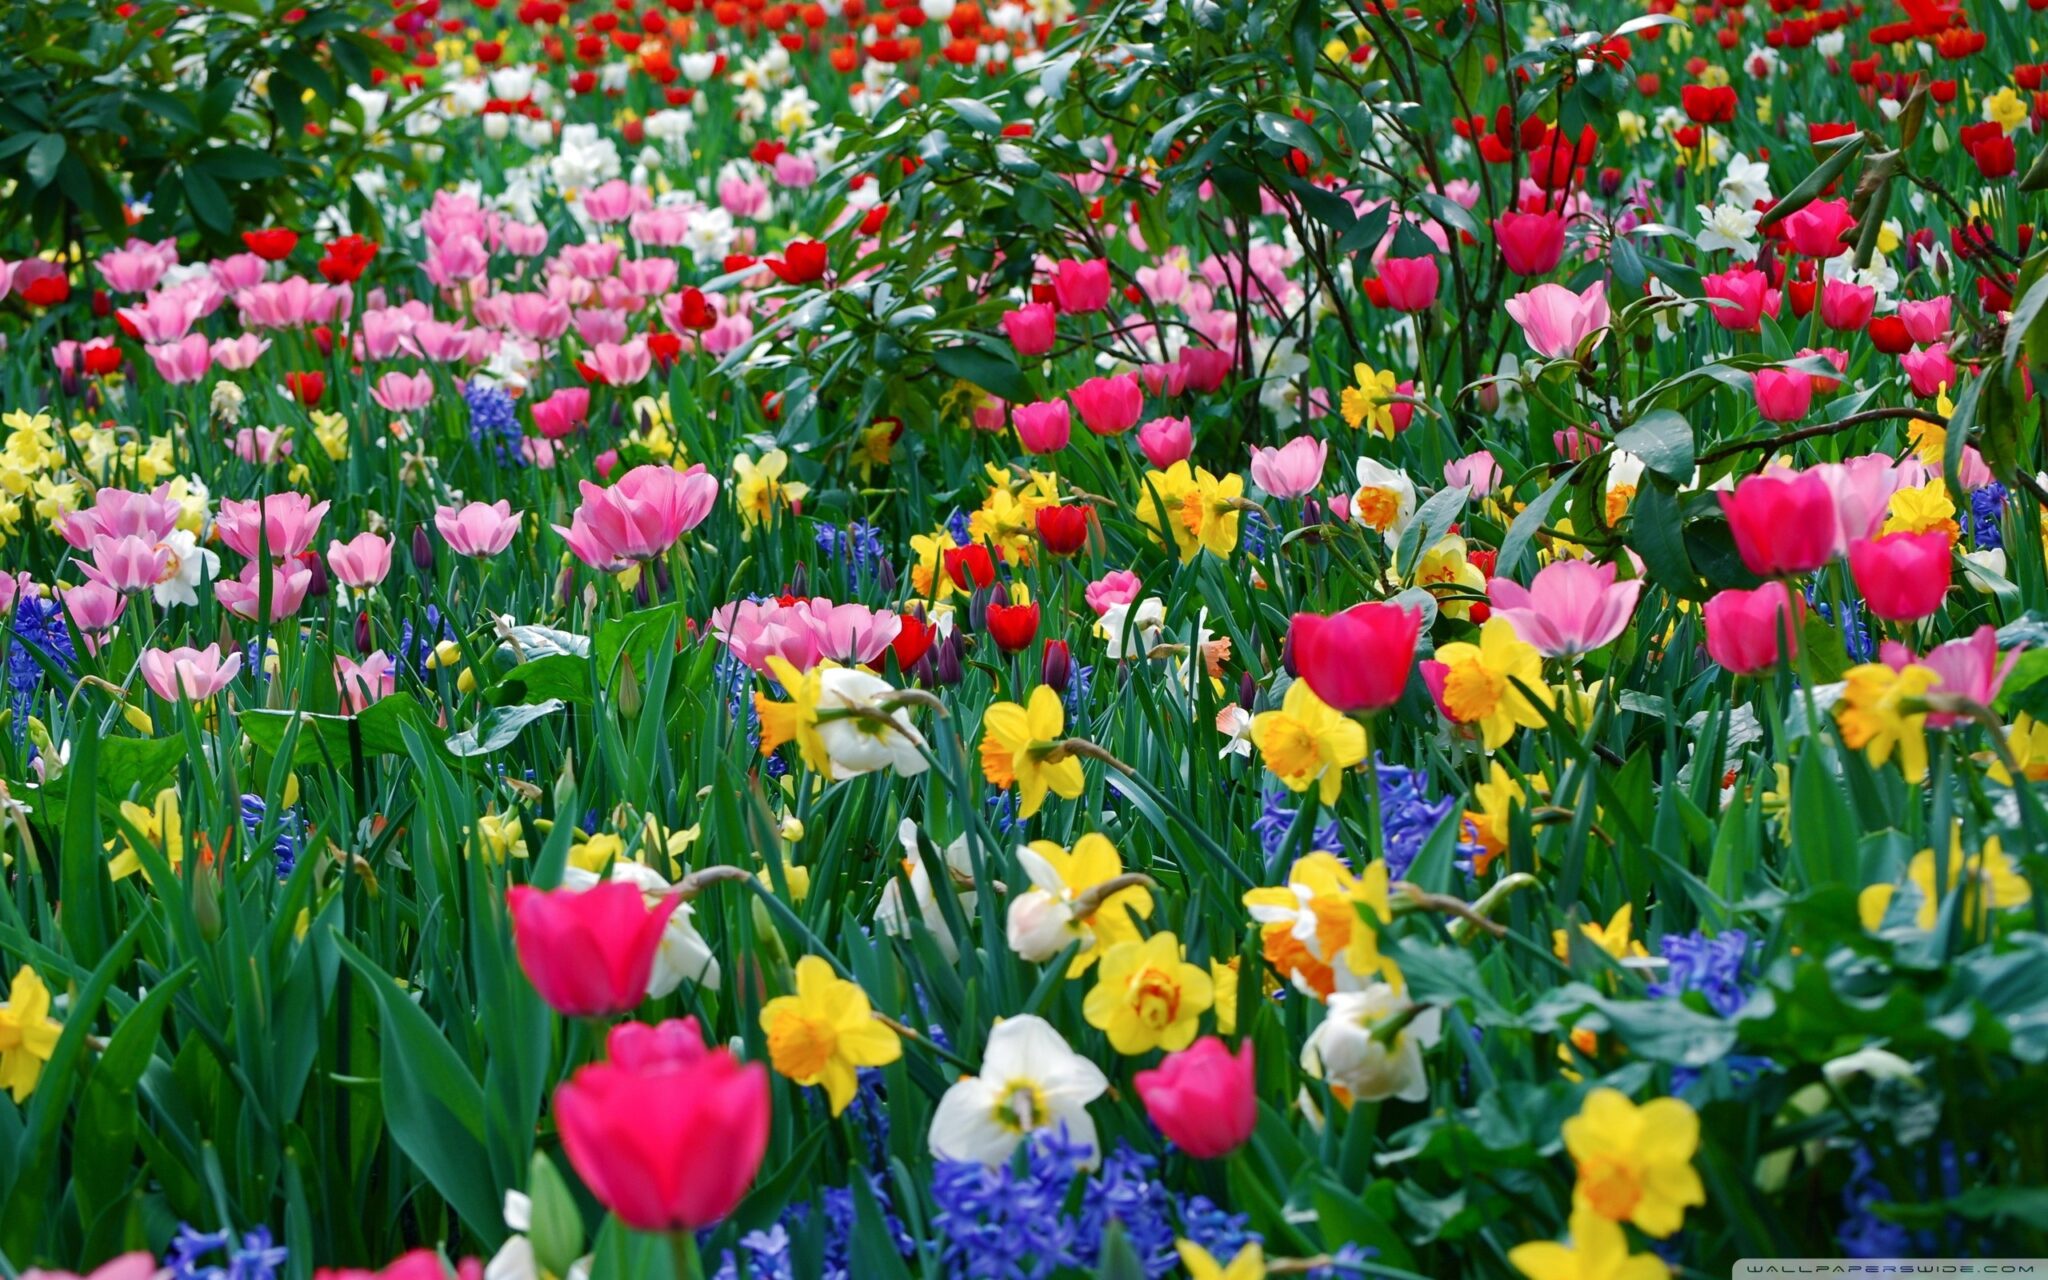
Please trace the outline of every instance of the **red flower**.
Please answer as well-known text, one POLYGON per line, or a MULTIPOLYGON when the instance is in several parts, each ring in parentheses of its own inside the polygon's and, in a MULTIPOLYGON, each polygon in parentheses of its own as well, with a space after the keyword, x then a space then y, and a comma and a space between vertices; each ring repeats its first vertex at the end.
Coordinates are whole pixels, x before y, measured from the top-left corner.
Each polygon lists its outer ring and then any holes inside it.
POLYGON ((1152 1121, 1173 1144, 1196 1159, 1219 1159, 1247 1142, 1257 1121, 1253 1042, 1244 1039, 1234 1054, 1217 1036, 1206 1036, 1186 1049, 1167 1055, 1157 1067, 1136 1073, 1134 1083, 1152 1121))
POLYGON ((311 406, 320 402, 326 388, 325 374, 318 371, 290 372, 285 375, 288 387, 302 405, 311 406))
POLYGON ((1048 551, 1057 556, 1074 555, 1085 545, 1088 535, 1090 507, 1054 505, 1039 508, 1035 516, 1038 535, 1048 551))
POLYGON ((13 286, 27 304, 41 308, 53 307, 67 301, 72 291, 66 268, 42 259, 30 258, 17 264, 13 286))
POLYGON ((964 547, 946 548, 942 554, 943 568, 958 589, 964 591, 991 586, 995 579, 994 565, 988 549, 977 544, 964 547))
POLYGON ((1028 647, 1036 637, 1040 621, 1040 607, 1036 602, 1022 605, 990 604, 987 616, 987 628, 990 635, 1004 652, 1014 654, 1028 647))
POLYGON ((1737 94, 1732 86, 1711 87, 1696 84, 1681 87, 1681 104, 1686 115, 1692 121, 1702 124, 1728 123, 1734 121, 1737 105, 1737 94))
POLYGON ((1340 711, 1380 710, 1398 701, 1408 681, 1421 624, 1421 612, 1390 603, 1367 602, 1327 617, 1306 613, 1293 615, 1288 639, 1294 668, 1312 691, 1328 705, 1340 711))
POLYGON ((566 889, 544 891, 521 885, 507 891, 520 965, 546 1004, 567 1016, 604 1016, 629 1011, 643 1001, 668 919, 681 904, 680 896, 666 895, 650 910, 639 886, 621 881, 608 881, 582 891, 566 889))
POLYGON ((280 261, 290 256, 298 241, 298 233, 283 228, 268 228, 263 230, 244 232, 241 237, 248 249, 267 261, 280 261))
POLYGON ((706 330, 716 325, 719 318, 702 291, 695 287, 686 287, 682 291, 678 318, 684 327, 694 330, 706 330))
POLYGON ((900 629, 890 644, 900 670, 906 671, 915 666, 929 651, 937 635, 936 629, 919 614, 907 612, 899 615, 900 629))
POLYGON ((782 282, 794 285, 808 284, 821 279, 826 271, 828 251, 826 244, 812 240, 798 240, 787 245, 782 259, 768 259, 766 264, 782 282))
POLYGON ((377 242, 352 234, 338 239, 326 245, 324 255, 316 266, 321 276, 331 284, 352 284, 360 277, 374 259, 380 247, 377 242))

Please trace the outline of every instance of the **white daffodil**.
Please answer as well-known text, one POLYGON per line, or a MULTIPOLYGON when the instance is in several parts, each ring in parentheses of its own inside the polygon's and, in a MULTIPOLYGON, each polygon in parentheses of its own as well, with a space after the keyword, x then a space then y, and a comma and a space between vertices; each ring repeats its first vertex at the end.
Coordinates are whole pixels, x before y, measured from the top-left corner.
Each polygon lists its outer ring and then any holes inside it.
POLYGON ((1428 1097, 1428 1083, 1422 1052, 1437 1043, 1441 1033, 1441 1012, 1435 1007, 1426 1008, 1385 1040, 1374 1033, 1385 1024, 1408 1013, 1411 1003, 1406 995, 1384 982, 1375 982, 1361 991, 1335 993, 1329 998, 1326 1016, 1304 1046, 1300 1061, 1306 1072, 1348 1092, 1354 1100, 1373 1101, 1394 1097, 1407 1101, 1420 1101, 1428 1097))
MULTIPOLYGON (((531 1229, 531 1200, 525 1193, 508 1191, 505 1198, 504 1217, 506 1225, 513 1232, 486 1266, 483 1280, 554 1280, 541 1266, 527 1234, 531 1229)), ((563 1280, 589 1280, 591 1260, 588 1254, 574 1262, 563 1280)))
MULTIPOLYGON (((720 966, 708 943, 693 926, 691 905, 686 901, 668 918, 645 991, 648 998, 657 998, 673 993, 685 980, 716 988, 720 979, 720 966)), ((651 907, 676 890, 653 867, 620 858, 610 865, 609 880, 629 883, 640 889, 651 907)), ((563 887, 579 891, 595 887, 602 879, 594 872, 571 866, 563 869, 563 887)))
POLYGON ((1358 486, 1351 499, 1351 519, 1381 533, 1389 546, 1396 544, 1416 510, 1417 496, 1414 484, 1405 471, 1387 466, 1368 456, 1358 459, 1356 470, 1358 486))
POLYGON ((1758 255, 1757 227, 1762 215, 1761 211, 1725 202, 1711 208, 1705 205, 1697 206, 1703 228, 1696 238, 1696 245, 1703 251, 1730 249, 1738 260, 1755 261, 1758 255))
POLYGON ((1030 1133, 1064 1128, 1069 1141, 1100 1151, 1095 1126, 1085 1107, 1108 1089, 1108 1080, 1097 1064, 1074 1052, 1050 1024, 1035 1015, 1024 1015, 1000 1021, 992 1031, 981 1059, 981 1074, 955 1083, 940 1100, 929 1131, 929 1148, 937 1158, 1002 1165, 1030 1133))
POLYGON ((152 596, 159 607, 178 605, 192 606, 198 603, 197 587, 215 576, 219 566, 219 556, 210 549, 199 547, 195 535, 189 531, 181 528, 174 530, 160 545, 172 553, 165 577, 152 588, 152 596))
POLYGON ((1166 609, 1163 600, 1158 597, 1148 597, 1139 602, 1114 604, 1104 612, 1097 625, 1098 631, 1106 640, 1106 656, 1113 661, 1120 661, 1127 657, 1142 657, 1158 644, 1164 627, 1166 609))
POLYGON ((1728 201, 1740 207, 1746 208, 1771 198, 1768 161, 1752 160, 1740 153, 1730 156, 1726 171, 1718 184, 1719 193, 1728 201))
MULTIPOLYGON (((875 922, 888 937, 910 937, 909 917, 903 903, 902 884, 907 877, 920 919, 949 963, 959 960, 958 946, 949 927, 919 847, 917 823, 907 817, 899 823, 898 835, 903 851, 904 878, 891 875, 875 913, 875 922)), ((950 887, 958 892, 962 911, 971 918, 976 910, 978 895, 972 888, 960 889, 958 885, 973 883, 973 864, 964 833, 942 849, 943 861, 954 882, 950 887)))
MULTIPOLYGON (((886 712, 886 720, 877 715, 851 715, 822 718, 817 729, 832 763, 833 776, 850 776, 889 769, 904 777, 924 772, 928 765, 922 738, 903 709, 886 712)), ((856 668, 833 667, 820 673, 818 709, 822 713, 838 710, 880 711, 877 700, 897 692, 886 680, 856 668)))

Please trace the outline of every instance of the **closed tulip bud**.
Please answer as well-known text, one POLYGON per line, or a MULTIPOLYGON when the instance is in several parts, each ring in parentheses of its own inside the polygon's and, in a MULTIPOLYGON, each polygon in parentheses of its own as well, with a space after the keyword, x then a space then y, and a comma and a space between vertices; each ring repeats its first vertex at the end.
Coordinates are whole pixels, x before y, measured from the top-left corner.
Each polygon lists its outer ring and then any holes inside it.
POLYGON ((959 684, 965 674, 962 650, 963 642, 959 633, 955 631, 936 647, 936 656, 933 660, 933 673, 939 685, 948 687, 959 684))
POLYGON ((793 569, 790 580, 789 595, 801 598, 807 596, 807 572, 805 564, 799 563, 793 569))
POLYGON ((374 650, 374 636, 370 616, 367 610, 359 612, 354 622, 353 637, 358 653, 367 654, 374 650))
POLYGON ((1071 678, 1072 664, 1070 649, 1066 641, 1050 640, 1045 644, 1042 656, 1041 682, 1062 695, 1066 692, 1071 678))
POLYGON ((298 559, 310 572, 311 576, 307 588, 306 595, 310 598, 326 598, 331 592, 331 581, 324 560, 315 553, 308 551, 301 554, 298 559))
POLYGON ((885 557, 879 563, 876 569, 876 585, 885 597, 894 595, 898 585, 897 574, 891 562, 885 557))
POLYGON ((1252 709, 1257 698, 1259 690, 1258 682, 1248 669, 1240 677, 1237 700, 1240 707, 1248 711, 1252 709))
POLYGON ((424 573, 431 573, 434 567, 435 558, 433 545, 424 525, 415 525, 411 540, 411 557, 416 569, 424 573))
POLYGON ((672 575, 667 559, 658 559, 653 562, 655 585, 660 595, 665 599, 672 594, 672 575))
POLYGON ((997 595, 993 587, 984 587, 973 592, 970 598, 967 613, 967 625, 969 630, 977 634, 983 633, 987 630, 989 610, 997 595))

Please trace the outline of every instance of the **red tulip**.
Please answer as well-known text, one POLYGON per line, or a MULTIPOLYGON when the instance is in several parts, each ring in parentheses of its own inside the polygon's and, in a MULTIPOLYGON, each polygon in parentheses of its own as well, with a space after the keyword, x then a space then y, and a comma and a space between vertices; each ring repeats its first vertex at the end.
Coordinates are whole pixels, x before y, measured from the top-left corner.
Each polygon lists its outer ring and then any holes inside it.
POLYGON ((1380 710, 1399 700, 1408 680, 1421 624, 1421 612, 1393 604, 1368 602, 1327 617, 1301 612, 1293 615, 1289 638, 1295 670, 1323 702, 1340 711, 1380 710))
POLYGON ((1936 529, 1921 533, 1901 532, 1853 542, 1847 551, 1851 573, 1871 612, 1886 621, 1911 622, 1930 616, 1940 608, 1952 581, 1951 535, 1944 529, 1936 529))
POLYGON ((1249 1139, 1257 1120, 1253 1043, 1244 1039, 1234 1055, 1217 1036, 1205 1036, 1186 1049, 1167 1055, 1158 1067, 1137 1072, 1133 1081, 1152 1121, 1171 1142, 1196 1159, 1215 1159, 1228 1154, 1249 1139))
POLYGON ((1496 240, 1505 263, 1510 271, 1523 276, 1545 275, 1557 267, 1564 251, 1564 220, 1556 211, 1529 213, 1510 210, 1495 220, 1493 224, 1496 240))
POLYGON ((945 571, 956 587, 964 591, 993 585, 995 575, 993 562, 987 547, 978 544, 962 547, 946 548, 941 555, 945 571))
POLYGON ((1036 528, 1042 542, 1048 551, 1055 556, 1075 555, 1085 544, 1088 536, 1090 509, 1085 506, 1054 505, 1039 508, 1035 515, 1036 528))
POLYGON ((743 1064, 724 1048, 707 1049, 695 1019, 669 1020, 655 1027, 630 1022, 612 1029, 608 1043, 609 1060, 584 1066, 554 1094, 555 1117, 571 1165, 597 1198, 631 1229, 650 1232, 703 1229, 729 1216, 753 1182, 769 1137, 770 1092, 765 1068, 759 1062, 743 1064))
POLYGON ((303 372, 288 372, 285 376, 288 387, 302 405, 311 406, 320 402, 326 389, 325 374, 318 371, 303 372))
POLYGON ((583 891, 567 890, 542 891, 526 886, 515 886, 507 893, 521 966, 545 1002, 567 1016, 601 1016, 629 1011, 642 1001, 667 921, 682 901, 671 894, 650 910, 639 887, 623 882, 606 882, 583 891))
POLYGON ((1034 602, 1021 605, 991 603, 987 612, 987 629, 999 647, 1007 653, 1017 653, 1028 647, 1036 636, 1040 622, 1040 606, 1034 602))
POLYGON ((799 240, 786 245, 782 259, 768 259, 766 264, 773 273, 785 283, 799 285, 815 282, 824 276, 827 264, 828 250, 824 243, 810 240, 799 240))
POLYGON ((919 614, 910 611, 899 615, 900 628, 890 644, 900 670, 907 671, 916 665, 930 649, 938 631, 919 614))
POLYGON ((267 261, 280 261, 290 256, 298 241, 298 234, 288 229, 270 228, 261 230, 244 232, 241 238, 250 251, 267 261))

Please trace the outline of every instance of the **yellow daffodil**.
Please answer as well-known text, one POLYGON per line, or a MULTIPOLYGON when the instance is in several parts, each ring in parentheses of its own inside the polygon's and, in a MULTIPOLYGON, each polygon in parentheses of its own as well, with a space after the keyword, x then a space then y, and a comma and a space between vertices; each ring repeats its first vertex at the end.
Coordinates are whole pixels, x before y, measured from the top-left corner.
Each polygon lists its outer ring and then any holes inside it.
POLYGON ((63 1027, 48 1016, 53 1002, 49 991, 32 968, 24 964, 16 973, 5 1004, 0 1006, 0 1087, 8 1088, 17 1104, 25 1101, 36 1087, 44 1064, 50 1059, 63 1027))
MULTIPOLYGON (((1908 862, 1907 879, 1920 891, 1914 926, 1924 931, 1935 927, 1942 901, 1960 890, 1970 895, 1966 903, 1966 928, 1975 931, 1981 928, 1987 910, 2021 906, 2031 901, 2031 886, 2003 851, 2000 837, 1988 836, 1975 856, 1965 851, 1960 823, 1951 828, 1951 847, 1946 863, 1946 887, 1937 887, 1936 857, 1932 848, 1922 849, 1908 862)), ((1867 887, 1859 896, 1859 913, 1866 930, 1879 928, 1894 896, 1896 887, 1888 882, 1867 887)))
POLYGON ((1015 784, 1020 794, 1019 817, 1028 818, 1037 813, 1049 791, 1071 800, 1081 795, 1085 784, 1079 759, 1058 754, 1056 744, 1064 737, 1064 708, 1058 694, 1043 684, 1033 690, 1026 705, 1006 701, 993 704, 984 712, 980 750, 984 776, 991 784, 1004 789, 1015 784))
POLYGON ((958 546, 950 530, 941 524, 929 534, 912 535, 909 542, 914 561, 910 569, 911 585, 916 596, 936 602, 945 600, 959 589, 944 566, 944 552, 958 546))
MULTIPOLYGON (((2007 744, 2024 777, 2031 781, 2048 781, 2048 722, 2039 721, 2027 713, 2019 713, 2005 732, 2007 744)), ((2014 779, 2001 760, 1993 759, 1988 768, 1989 775, 2002 785, 2011 786, 2014 779)))
POLYGON ((1250 733, 1266 765, 1291 791, 1302 792, 1315 784, 1322 804, 1333 804, 1341 794, 1344 771, 1364 760, 1368 745, 1364 726, 1325 704, 1302 679, 1290 684, 1280 708, 1253 716, 1250 733))
POLYGON ((2030 110, 2027 100, 2020 95, 2010 86, 2001 86, 1998 91, 1986 97, 1982 105, 1983 119, 1990 122, 1996 122, 2006 134, 2011 134, 2027 120, 2030 110))
POLYGON ((1887 517, 1882 528, 1882 533, 1905 532, 1921 533, 1939 529, 1959 538, 1960 530, 1955 518, 1956 510, 1943 479, 1937 478, 1917 487, 1907 486, 1896 490, 1890 500, 1887 517))
POLYGON ((517 817, 486 814, 478 819, 475 832, 478 843, 485 854, 495 861, 502 861, 509 856, 522 856, 524 852, 524 839, 521 823, 517 817))
POLYGON ((1176 1242, 1176 1250, 1191 1280, 1265 1280, 1267 1273, 1261 1245, 1255 1241, 1241 1247, 1227 1265, 1219 1262, 1204 1247, 1184 1239, 1176 1242))
POLYGON ((1460 622, 1469 618, 1474 597, 1484 597, 1487 580, 1485 572, 1469 561, 1467 541, 1457 535, 1447 535, 1424 552, 1413 573, 1413 583, 1428 590, 1438 599, 1439 612, 1460 622))
POLYGON ((569 865, 595 873, 601 872, 612 863, 624 857, 625 841, 615 833, 599 832, 577 840, 572 845, 569 857, 569 865))
POLYGON ((1286 886, 1248 890, 1242 900, 1253 920, 1261 926, 1261 944, 1269 967, 1319 999, 1326 999, 1337 987, 1340 964, 1356 980, 1383 973, 1397 989, 1402 983, 1398 969, 1378 952, 1376 928, 1362 923, 1363 910, 1382 923, 1391 919, 1386 862, 1374 861, 1358 876, 1335 854, 1318 850, 1294 862, 1286 886))
POLYGON ((1931 687, 1940 681, 1940 675, 1929 667, 1914 663, 1897 670, 1883 663, 1867 663, 1846 671, 1844 690, 1835 710, 1844 743, 1852 749, 1864 751, 1873 768, 1885 764, 1896 753, 1907 782, 1917 784, 1925 778, 1929 764, 1925 730, 1927 712, 1920 703, 1931 687))
POLYGON ((1578 1114, 1563 1123, 1561 1137, 1578 1170, 1573 1203, 1612 1223, 1629 1222, 1653 1237, 1667 1238, 1681 1228, 1686 1208, 1705 1204, 1704 1186, 1691 1164, 1699 1145, 1699 1118, 1689 1105, 1675 1098, 1657 1098, 1639 1107, 1618 1089, 1596 1088, 1587 1095, 1578 1114))
POLYGON ((807 955, 796 963, 797 993, 771 999, 761 1010, 760 1023, 767 1036, 771 1062, 777 1072, 803 1086, 824 1084, 834 1117, 843 1112, 857 1091, 856 1068, 888 1065, 901 1057, 902 1047, 896 1032, 875 1017, 867 996, 858 985, 838 977, 826 959, 807 955))
POLYGON ((788 695, 788 701, 778 701, 758 691, 753 695, 760 722, 760 754, 765 758, 786 742, 797 741, 800 755, 806 766, 823 775, 830 776, 831 759, 819 727, 819 703, 822 696, 821 674, 834 665, 827 660, 802 673, 780 655, 770 655, 766 661, 772 675, 788 695))
POLYGON ((1142 938, 1135 920, 1151 915, 1154 905, 1151 893, 1138 883, 1109 893, 1079 915, 1073 907, 1092 891, 1126 873, 1116 846, 1100 833, 1089 833, 1079 838, 1070 850, 1050 840, 1032 841, 1019 855, 1034 886, 1013 901, 1008 915, 1012 946, 1028 959, 1048 959, 1077 940, 1084 944, 1069 964, 1068 977, 1079 977, 1110 947, 1142 938))
POLYGON ((1514 1267, 1530 1280, 1669 1280, 1670 1267, 1653 1254, 1631 1255, 1625 1234, 1619 1226, 1587 1208, 1575 1208, 1570 1223, 1571 1244, 1542 1241, 1526 1243, 1509 1250, 1508 1259, 1514 1267))
POLYGON ((1376 371, 1364 363, 1354 365, 1355 385, 1344 389, 1340 397, 1340 410, 1345 423, 1354 429, 1365 427, 1382 436, 1392 438, 1396 433, 1396 422, 1391 401, 1400 394, 1398 377, 1392 371, 1376 371))
MULTIPOLYGON (((1580 925, 1581 934, 1615 960, 1648 955, 1641 941, 1632 940, 1632 904, 1623 904, 1613 915, 1605 926, 1592 921, 1580 925)), ((1553 930, 1553 948, 1560 959, 1569 959, 1569 940, 1565 930, 1553 930)))
POLYGON ((784 482, 782 478, 789 465, 788 455, 781 448, 772 448, 763 453, 758 461, 743 454, 736 456, 734 463, 735 480, 734 489, 736 503, 743 521, 750 526, 769 520, 779 508, 801 502, 808 494, 808 486, 798 482, 784 482))
POLYGON ((1227 962, 1212 959, 1209 965, 1213 996, 1212 1011, 1214 1015, 1218 1034, 1226 1036, 1235 1034, 1237 1029, 1238 989, 1240 974, 1240 957, 1232 956, 1227 962))
POLYGON ((1540 707, 1548 705, 1550 693, 1542 672, 1542 654, 1520 639, 1508 619, 1493 616, 1481 628, 1480 644, 1457 642, 1443 646, 1423 668, 1427 682, 1448 716, 1456 723, 1477 727, 1487 750, 1499 748, 1511 738, 1517 726, 1539 727, 1545 723, 1540 707))
POLYGON ((1148 471, 1136 501, 1139 522, 1162 541, 1170 539, 1182 563, 1189 563, 1205 548, 1220 558, 1227 558, 1236 547, 1244 479, 1235 473, 1220 478, 1183 460, 1162 471, 1148 471))
POLYGON ((1106 1033, 1113 1048, 1123 1055, 1137 1055, 1161 1048, 1172 1053, 1193 1042, 1201 1014, 1213 1004, 1213 983, 1205 968, 1185 961, 1178 938, 1168 931, 1142 942, 1128 941, 1108 949, 1100 962, 1097 985, 1086 996, 1083 1013, 1088 1023, 1106 1033))
MULTIPOLYGON (((184 849, 184 832, 176 788, 166 787, 159 792, 149 809, 128 801, 121 802, 119 812, 140 838, 161 854, 174 873, 181 868, 184 849)), ((139 857, 134 843, 124 830, 122 834, 123 851, 110 860, 108 868, 111 878, 118 880, 140 871, 147 882, 152 879, 139 857)))

